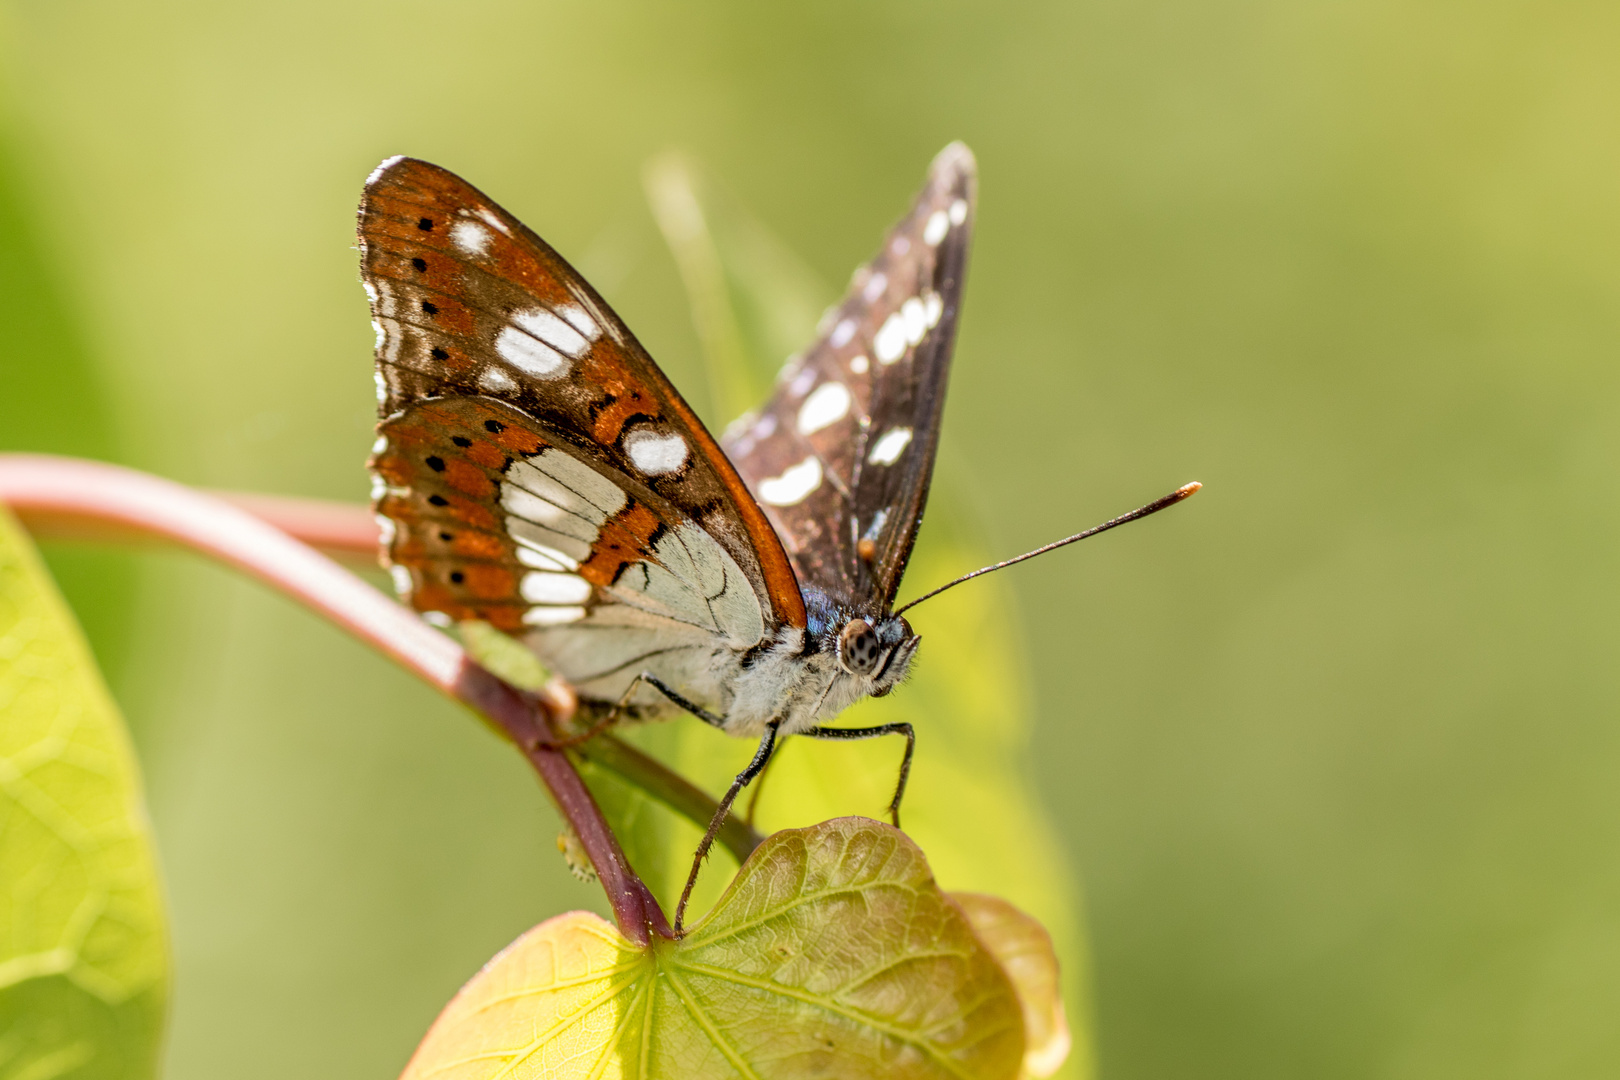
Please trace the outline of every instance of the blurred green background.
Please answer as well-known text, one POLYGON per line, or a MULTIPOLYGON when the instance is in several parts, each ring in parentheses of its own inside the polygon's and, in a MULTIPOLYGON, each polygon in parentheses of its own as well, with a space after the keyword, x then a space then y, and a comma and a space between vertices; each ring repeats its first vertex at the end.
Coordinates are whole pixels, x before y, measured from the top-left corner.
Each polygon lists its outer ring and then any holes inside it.
MULTIPOLYGON (((1620 1069, 1620 618, 1620 364, 1620 10, 1609 3, 1409 0, 885 4, 147 3, 9 1, 0 6, 0 445, 107 457, 198 484, 360 500, 372 417, 370 337, 352 249, 352 213, 364 176, 383 156, 407 151, 461 171, 580 262, 680 385, 700 378, 699 350, 677 274, 642 201, 640 169, 653 153, 683 147, 831 283, 867 256, 944 142, 964 138, 982 163, 981 216, 939 473, 992 552, 1012 554, 1199 478, 1209 489, 1183 509, 1006 575, 1039 721, 1028 767, 1086 891, 1099 1068, 1103 1077, 1609 1077, 1620 1069)), ((550 853, 552 818, 518 758, 402 674, 281 600, 185 555, 49 552, 136 730, 168 878, 177 964, 169 1076, 393 1076, 444 999, 491 953, 546 913, 598 902, 550 853)))

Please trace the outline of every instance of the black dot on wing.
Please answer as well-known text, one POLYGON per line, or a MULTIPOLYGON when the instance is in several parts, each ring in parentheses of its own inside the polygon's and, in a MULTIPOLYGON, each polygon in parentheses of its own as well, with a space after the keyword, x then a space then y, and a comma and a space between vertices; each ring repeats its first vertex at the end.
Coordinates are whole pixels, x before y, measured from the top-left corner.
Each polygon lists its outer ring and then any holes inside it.
POLYGON ((412 259, 412 266, 419 272, 425 272, 427 268, 427 264, 425 259, 418 257, 412 259))
POLYGON ((434 506, 443 507, 448 505, 448 500, 438 494, 434 494, 428 498, 428 502, 434 506))
POLYGON ((444 348, 435 346, 431 350, 431 355, 433 359, 441 361, 448 359, 450 354, 444 348))
POLYGON ((428 315, 434 315, 439 311, 436 305, 427 301, 421 301, 421 310, 428 315))
POLYGON ((466 448, 472 446, 472 440, 466 437, 457 435, 452 437, 452 442, 459 447, 466 448))
POLYGON ((454 538, 450 532, 442 531, 438 534, 440 540, 447 543, 452 541, 454 538))
POLYGON ((423 231, 432 231, 434 224, 432 218, 424 217, 418 220, 417 227, 423 231))
POLYGON ((497 434, 505 430, 505 425, 498 421, 492 419, 485 421, 484 426, 487 431, 497 434))
POLYGON ((425 462, 430 468, 436 472, 443 472, 446 467, 445 463, 442 458, 435 455, 426 458, 425 462))
POLYGON ((458 570, 450 572, 449 578, 452 583, 459 584, 463 583, 465 579, 464 573, 458 570))

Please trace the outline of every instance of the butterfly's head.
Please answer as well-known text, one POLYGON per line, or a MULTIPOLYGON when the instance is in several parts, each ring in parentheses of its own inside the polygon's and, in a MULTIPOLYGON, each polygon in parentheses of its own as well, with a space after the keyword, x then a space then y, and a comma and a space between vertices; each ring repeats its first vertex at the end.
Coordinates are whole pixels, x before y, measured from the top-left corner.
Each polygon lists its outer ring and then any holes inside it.
POLYGON ((837 657, 840 667, 850 676, 865 683, 865 693, 878 698, 887 694, 904 679, 920 638, 912 632, 906 620, 897 615, 884 615, 873 620, 859 616, 848 619, 837 637, 837 657))

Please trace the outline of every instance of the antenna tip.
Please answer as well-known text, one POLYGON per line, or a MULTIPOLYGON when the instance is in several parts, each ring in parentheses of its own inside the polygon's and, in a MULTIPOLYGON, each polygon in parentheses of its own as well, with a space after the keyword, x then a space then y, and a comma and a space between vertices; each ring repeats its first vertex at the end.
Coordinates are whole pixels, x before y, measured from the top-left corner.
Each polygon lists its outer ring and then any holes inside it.
POLYGON ((1194 481, 1180 487, 1175 493, 1178 499, 1183 499, 1188 497, 1200 490, 1203 486, 1200 482, 1194 481))

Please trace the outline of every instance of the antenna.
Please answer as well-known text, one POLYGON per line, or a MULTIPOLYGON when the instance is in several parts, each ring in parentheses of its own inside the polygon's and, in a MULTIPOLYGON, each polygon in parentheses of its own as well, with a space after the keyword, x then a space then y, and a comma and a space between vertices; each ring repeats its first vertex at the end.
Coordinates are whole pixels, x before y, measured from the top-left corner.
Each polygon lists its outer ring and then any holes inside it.
POLYGON ((1156 500, 1130 512, 1070 536, 1045 545, 1021 555, 965 574, 905 604, 892 613, 897 615, 953 587, 969 580, 1013 565, 1150 515, 1176 504, 1196 493, 1203 486, 1198 482, 1191 482, 1156 500))

